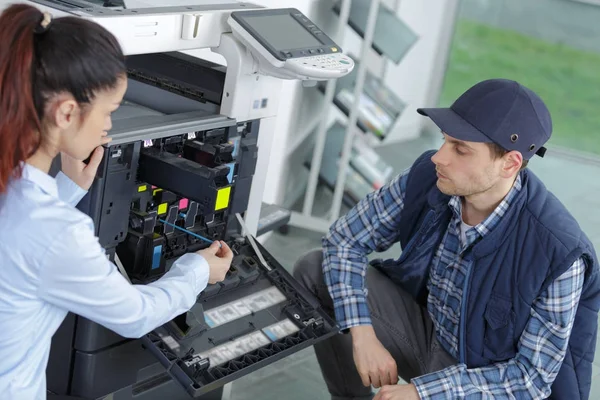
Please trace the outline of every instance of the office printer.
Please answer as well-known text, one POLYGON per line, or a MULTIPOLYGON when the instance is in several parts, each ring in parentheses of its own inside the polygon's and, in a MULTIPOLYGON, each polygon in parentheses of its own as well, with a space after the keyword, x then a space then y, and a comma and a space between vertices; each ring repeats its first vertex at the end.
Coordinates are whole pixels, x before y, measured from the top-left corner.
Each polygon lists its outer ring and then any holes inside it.
POLYGON ((160 278, 180 255, 207 247, 210 240, 226 240, 235 255, 225 281, 207 287, 191 310, 137 340, 128 340, 87 319, 70 314, 53 337, 46 382, 51 393, 94 399, 171 399, 204 398, 227 383, 337 333, 338 328, 317 303, 252 236, 256 232, 271 140, 276 140, 276 132, 259 128, 262 120, 275 117, 281 79, 319 80, 334 79, 350 72, 354 64, 331 39, 297 9, 264 9, 248 3, 228 3, 135 8, 109 1, 39 0, 28 2, 56 16, 71 15, 92 19, 114 33, 127 56, 129 86, 122 107, 113 115, 112 142, 107 146, 93 186, 77 207, 94 219, 96 234, 107 255, 134 284, 145 284, 160 278), (208 49, 225 57, 226 67, 191 55, 189 50, 208 49))

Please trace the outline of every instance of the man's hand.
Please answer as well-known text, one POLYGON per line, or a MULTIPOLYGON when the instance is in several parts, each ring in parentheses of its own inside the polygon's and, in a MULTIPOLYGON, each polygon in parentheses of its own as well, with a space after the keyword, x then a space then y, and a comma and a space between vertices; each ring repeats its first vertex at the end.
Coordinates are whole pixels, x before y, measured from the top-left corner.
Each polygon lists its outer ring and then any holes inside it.
POLYGON ((353 355, 355 364, 364 386, 368 386, 372 385, 377 388, 386 385, 395 385, 398 381, 397 364, 391 355, 383 346, 376 336, 372 326, 358 326, 349 329, 352 335, 353 349, 353 355))
POLYGON ((97 170, 102 159, 104 152, 103 148, 99 145, 93 152, 89 162, 87 165, 82 161, 76 159, 64 153, 61 153, 61 158, 62 172, 80 187, 87 191, 91 186, 95 178, 97 170))
POLYGON ((223 281, 225 279, 226 275, 230 268, 233 257, 233 253, 227 244, 223 241, 215 241, 208 248, 195 252, 204 257, 209 265, 209 283, 212 284, 223 281))
POLYGON ((420 396, 419 396, 415 386, 412 384, 405 384, 401 385, 397 385, 383 386, 374 398, 373 400, 420 400, 420 396))

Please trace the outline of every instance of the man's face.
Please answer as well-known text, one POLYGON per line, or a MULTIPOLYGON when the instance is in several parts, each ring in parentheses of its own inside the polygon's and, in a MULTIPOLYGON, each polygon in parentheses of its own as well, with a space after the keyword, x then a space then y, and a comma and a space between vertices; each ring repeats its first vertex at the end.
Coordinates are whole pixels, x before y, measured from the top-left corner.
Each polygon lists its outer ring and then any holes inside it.
POLYGON ((437 185, 441 192, 447 195, 470 196, 488 191, 500 181, 503 158, 493 158, 492 153, 488 145, 483 143, 459 141, 444 133, 443 132, 444 142, 438 151, 432 158, 436 168, 438 178, 437 185))

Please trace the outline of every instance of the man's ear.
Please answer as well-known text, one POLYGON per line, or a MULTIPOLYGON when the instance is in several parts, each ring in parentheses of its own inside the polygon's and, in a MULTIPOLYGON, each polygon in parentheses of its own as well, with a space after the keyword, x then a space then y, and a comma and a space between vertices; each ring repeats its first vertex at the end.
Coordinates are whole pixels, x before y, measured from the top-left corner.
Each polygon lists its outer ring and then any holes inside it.
POLYGON ((522 154, 518 151, 511 151, 502 156, 503 163, 502 167, 501 174, 504 178, 510 178, 517 174, 521 168, 522 162, 523 164, 523 159, 522 154))

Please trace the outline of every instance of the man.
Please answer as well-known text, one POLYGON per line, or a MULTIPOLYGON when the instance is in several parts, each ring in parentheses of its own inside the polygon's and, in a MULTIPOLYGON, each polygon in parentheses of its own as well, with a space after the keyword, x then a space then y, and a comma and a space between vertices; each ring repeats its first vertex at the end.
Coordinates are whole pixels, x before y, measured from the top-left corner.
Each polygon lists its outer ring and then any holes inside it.
POLYGON ((311 252, 298 262, 293 275, 318 297, 324 308, 334 313, 343 333, 314 346, 318 360, 333 399, 372 399, 371 386, 382 387, 375 399, 540 399, 587 399, 589 395, 600 299, 597 258, 592 245, 568 211, 525 166, 534 154, 543 156, 552 128, 550 114, 542 100, 532 91, 514 81, 495 79, 478 83, 462 95, 450 108, 419 109, 418 113, 430 117, 442 131, 444 142, 439 150, 422 154, 410 169, 379 190, 369 195, 333 225, 323 241, 323 251, 311 252), (386 249, 398 241, 404 250, 397 260, 376 261, 368 268, 367 254, 386 249), (398 374, 410 384, 398 385, 398 374))

